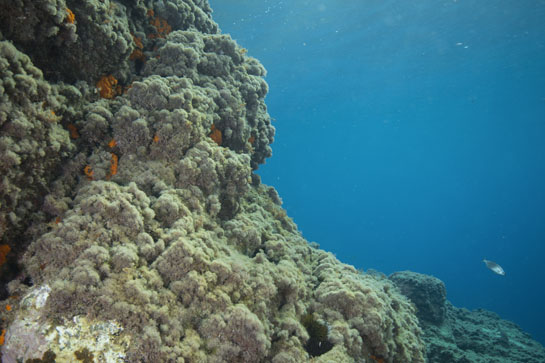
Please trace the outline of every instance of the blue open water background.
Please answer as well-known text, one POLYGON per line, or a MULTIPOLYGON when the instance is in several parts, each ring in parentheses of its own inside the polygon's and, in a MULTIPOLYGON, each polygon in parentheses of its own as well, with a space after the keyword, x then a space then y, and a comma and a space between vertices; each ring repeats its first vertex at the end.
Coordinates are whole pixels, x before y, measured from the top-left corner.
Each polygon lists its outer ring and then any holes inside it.
POLYGON ((518 324, 545 345, 545 106, 545 0, 420 0, 416 1, 388 0, 210 0, 214 17, 224 33, 229 33, 268 69, 267 81, 271 88, 266 101, 277 131, 272 156, 258 171, 265 183, 275 187, 283 199, 285 208, 308 240, 318 242, 321 247, 336 254, 339 259, 361 269, 374 268, 387 274, 404 269, 434 275, 445 282, 449 300, 458 307, 489 309, 518 324), (483 257, 502 264, 507 276, 495 275, 483 265, 483 257))

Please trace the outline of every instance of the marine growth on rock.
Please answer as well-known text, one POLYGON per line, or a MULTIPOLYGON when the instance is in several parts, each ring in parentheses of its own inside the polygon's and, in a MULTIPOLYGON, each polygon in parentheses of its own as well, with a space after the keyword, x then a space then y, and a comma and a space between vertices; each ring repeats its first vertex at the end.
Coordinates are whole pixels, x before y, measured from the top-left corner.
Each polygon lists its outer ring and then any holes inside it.
POLYGON ((282 207, 275 189, 261 184, 255 171, 270 155, 275 131, 263 100, 268 90, 263 66, 216 26, 206 0, 143 1, 0 0, 0 175, 0 234, 3 259, 20 258, 1 272, 7 288, 1 291, 4 304, 13 307, 2 312, 2 359, 8 362, 54 359, 58 361, 201 362, 367 362, 379 359, 385 362, 423 362, 425 349, 414 307, 387 279, 360 273, 304 240, 282 207))

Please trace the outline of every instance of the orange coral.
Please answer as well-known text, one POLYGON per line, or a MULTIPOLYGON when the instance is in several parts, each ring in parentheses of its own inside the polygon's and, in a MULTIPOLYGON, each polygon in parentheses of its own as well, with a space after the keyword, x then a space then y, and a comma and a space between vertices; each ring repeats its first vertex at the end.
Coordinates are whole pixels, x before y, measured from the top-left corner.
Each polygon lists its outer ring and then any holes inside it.
POLYGON ((112 148, 116 146, 117 144, 116 140, 114 139, 112 139, 108 144, 109 147, 112 148))
POLYGON ((216 128, 214 124, 212 124, 211 129, 211 133, 208 135, 217 143, 215 144, 221 145, 222 143, 222 132, 218 129, 216 128))
POLYGON ((13 310, 12 309, 12 306, 8 304, 6 306, 6 310, 9 311, 13 310))
POLYGON ((111 152, 110 171, 107 176, 108 181, 112 175, 113 176, 117 174, 118 164, 118 157, 116 154, 112 153, 111 152))
POLYGON ((145 55, 143 54, 142 50, 138 49, 136 49, 130 54, 129 59, 135 61, 133 60, 138 60, 145 63, 146 59, 145 55))
POLYGON ((155 143, 159 142, 160 138, 159 138, 158 134, 155 134, 153 138, 153 142, 155 142, 155 143))
POLYGON ((88 180, 93 180, 93 176, 94 172, 91 167, 92 166, 88 165, 84 167, 84 174, 87 176, 88 180))
POLYGON ((67 125, 67 127, 70 133, 70 137, 73 139, 75 139, 79 138, 79 134, 76 127, 71 123, 67 125))
POLYGON ((140 37, 135 37, 133 34, 132 36, 134 41, 137 48, 142 49, 144 48, 142 40, 140 37))
POLYGON ((146 58, 143 52, 143 47, 144 49, 143 43, 141 38, 133 36, 135 35, 133 33, 132 37, 136 47, 129 57, 130 60, 140 60, 140 61, 145 63, 146 62, 146 58))
POLYGON ((75 14, 68 8, 66 8, 66 14, 67 12, 66 20, 68 23, 73 24, 75 21, 75 14))
POLYGON ((378 357, 374 355, 372 355, 369 357, 375 361, 375 362, 380 363, 385 363, 385 360, 382 358, 378 357))
POLYGON ((0 245, 0 266, 2 266, 6 261, 6 255, 11 251, 11 247, 9 245, 5 244, 4 245, 0 245))
POLYGON ((2 346, 4 344, 5 340, 6 329, 2 329, 2 331, 0 335, 0 346, 2 346))
POLYGON ((96 86, 99 91, 101 97, 103 98, 112 99, 118 94, 120 87, 116 78, 112 75, 107 75, 109 76, 104 76, 97 82, 96 86))
POLYGON ((155 27, 157 33, 153 34, 148 34, 148 38, 152 39, 155 38, 165 38, 172 30, 172 28, 164 18, 155 15, 153 9, 148 9, 147 16, 151 17, 150 24, 155 27))

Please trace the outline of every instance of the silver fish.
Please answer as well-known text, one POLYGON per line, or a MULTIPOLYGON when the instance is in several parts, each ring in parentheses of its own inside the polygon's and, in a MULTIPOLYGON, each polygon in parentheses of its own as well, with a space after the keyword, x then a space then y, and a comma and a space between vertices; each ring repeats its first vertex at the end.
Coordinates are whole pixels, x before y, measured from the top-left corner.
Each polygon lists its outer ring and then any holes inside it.
POLYGON ((501 276, 505 275, 505 271, 503 269, 500 265, 492 261, 485 259, 483 259, 483 261, 489 269, 496 273, 496 274, 503 275, 501 276))

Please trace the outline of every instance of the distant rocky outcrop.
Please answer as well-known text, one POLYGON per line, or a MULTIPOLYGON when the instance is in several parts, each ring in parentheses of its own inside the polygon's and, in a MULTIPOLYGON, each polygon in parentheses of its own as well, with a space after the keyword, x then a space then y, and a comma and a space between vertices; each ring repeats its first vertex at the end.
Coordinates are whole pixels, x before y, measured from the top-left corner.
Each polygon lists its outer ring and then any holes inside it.
POLYGON ((545 363, 545 348, 512 322, 502 319, 495 313, 481 309, 470 311, 466 309, 454 307, 451 303, 446 300, 446 290, 443 282, 434 277, 409 271, 393 273, 390 278, 398 287, 416 306, 418 317, 424 332, 423 338, 427 347, 427 362, 432 363, 530 363, 545 363))

